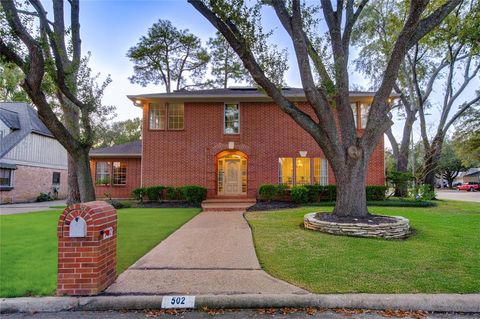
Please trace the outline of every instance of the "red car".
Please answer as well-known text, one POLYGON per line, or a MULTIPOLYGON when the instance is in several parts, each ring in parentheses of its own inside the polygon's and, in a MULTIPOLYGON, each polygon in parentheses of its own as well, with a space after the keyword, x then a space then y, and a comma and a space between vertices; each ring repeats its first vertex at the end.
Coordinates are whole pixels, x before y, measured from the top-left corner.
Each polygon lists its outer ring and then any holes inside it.
POLYGON ((480 190, 480 183, 472 182, 468 182, 470 183, 465 183, 457 187, 457 188, 459 191, 462 190, 471 191, 471 192, 480 190))

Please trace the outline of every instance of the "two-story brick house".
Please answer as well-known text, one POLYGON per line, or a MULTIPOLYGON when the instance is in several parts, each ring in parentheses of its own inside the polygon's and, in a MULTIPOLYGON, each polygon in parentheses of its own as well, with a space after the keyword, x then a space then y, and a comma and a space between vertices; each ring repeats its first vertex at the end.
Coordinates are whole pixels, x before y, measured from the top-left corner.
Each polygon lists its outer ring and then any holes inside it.
MULTIPOLYGON (((133 187, 158 185, 177 186, 196 184, 208 188, 208 197, 242 195, 255 198, 259 185, 267 183, 282 183, 290 185, 319 184, 335 184, 335 179, 327 161, 317 143, 267 96, 253 88, 231 88, 194 91, 178 91, 171 93, 148 94, 128 96, 136 106, 143 109, 143 129, 141 149, 136 155, 140 164, 128 162, 128 153, 123 160, 116 147, 92 151, 92 170, 96 180, 105 176, 117 176, 121 170, 125 177, 121 185, 111 184, 97 188, 97 195, 101 197, 106 190, 114 197, 127 197, 125 190, 133 187), (129 177, 131 171, 139 172, 140 176, 133 174, 129 177), (109 153, 116 156, 108 158, 109 153)), ((366 118, 373 94, 369 92, 351 92, 351 100, 359 135, 366 123, 366 118)), ((370 161, 367 178, 368 185, 384 185, 384 144, 381 140, 370 161)), ((283 93, 307 113, 312 113, 306 102, 303 89, 285 88, 283 93)))

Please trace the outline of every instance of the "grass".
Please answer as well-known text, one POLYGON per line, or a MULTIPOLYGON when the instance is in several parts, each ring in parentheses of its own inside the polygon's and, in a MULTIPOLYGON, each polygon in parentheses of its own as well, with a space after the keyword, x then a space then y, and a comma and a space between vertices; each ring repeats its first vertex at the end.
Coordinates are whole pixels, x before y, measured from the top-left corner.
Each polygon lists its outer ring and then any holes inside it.
POLYGON ((335 236, 303 229, 303 216, 307 213, 315 211, 332 211, 329 207, 305 207, 281 211, 259 212, 251 212, 246 215, 252 228, 257 254, 263 268, 272 275, 316 293, 351 293, 355 292, 370 293, 465 293, 480 292, 480 210, 478 203, 445 201, 432 208, 371 207, 370 211, 375 214, 398 215, 408 218, 416 231, 416 235, 406 240, 385 240, 335 236))
MULTIPOLYGON (((13 215, 6 215, 0 216, 0 297, 50 295, 54 294, 56 287, 57 261, 57 243, 56 230, 58 218, 61 210, 50 211, 13 215)), ((118 210, 117 263, 117 273, 121 273, 138 259, 198 213, 200 209, 180 209, 133 208, 118 210)))

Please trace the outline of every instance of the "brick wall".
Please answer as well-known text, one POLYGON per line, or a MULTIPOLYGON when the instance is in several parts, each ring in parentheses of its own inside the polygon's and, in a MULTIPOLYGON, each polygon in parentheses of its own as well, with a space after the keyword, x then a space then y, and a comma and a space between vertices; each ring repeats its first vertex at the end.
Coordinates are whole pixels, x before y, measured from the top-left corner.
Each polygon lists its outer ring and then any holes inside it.
POLYGON ((97 198, 105 198, 105 193, 109 193, 113 198, 131 198, 132 190, 135 188, 140 187, 141 181, 141 158, 117 158, 92 158, 90 162, 91 168, 92 177, 95 184, 95 169, 97 161, 106 161, 111 163, 115 161, 127 162, 126 181, 126 185, 111 185, 107 186, 101 185, 95 185, 95 192, 97 198))
MULTIPOLYGON (((216 155, 220 152, 228 149, 228 142, 234 142, 236 150, 244 152, 248 156, 247 173, 248 196, 255 196, 258 186, 265 183, 278 183, 278 157, 299 157, 299 151, 307 151, 307 157, 324 157, 322 152, 317 143, 287 115, 282 112, 274 103, 242 102, 240 108, 240 135, 224 135, 223 130, 223 102, 204 102, 200 103, 185 103, 185 129, 180 131, 156 130, 150 130, 148 126, 148 107, 144 107, 143 138, 143 186, 160 185, 180 186, 190 184, 197 184, 207 187, 209 196, 216 195, 216 155)), ((367 185, 384 185, 384 171, 383 138, 374 153, 370 162, 367 177, 367 185)), ((333 172, 329 168, 329 183, 335 183, 333 172)), ((303 105, 304 109, 308 111, 307 106, 303 105)))
POLYGON ((41 192, 47 193, 52 191, 52 184, 53 172, 61 172, 60 179, 59 199, 64 199, 67 195, 67 178, 68 180, 67 170, 38 167, 19 165, 17 165, 17 169, 13 171, 14 176, 13 179, 13 189, 6 191, 0 191, 0 204, 10 203, 33 202, 41 192))

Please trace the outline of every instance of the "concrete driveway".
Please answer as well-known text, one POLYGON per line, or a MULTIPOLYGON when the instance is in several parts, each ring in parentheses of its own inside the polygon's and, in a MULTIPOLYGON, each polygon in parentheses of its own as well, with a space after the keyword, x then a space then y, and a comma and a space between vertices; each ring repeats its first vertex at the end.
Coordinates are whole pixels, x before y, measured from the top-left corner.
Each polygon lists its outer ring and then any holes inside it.
POLYGON ((438 199, 455 200, 461 201, 480 202, 480 192, 473 192, 463 191, 444 189, 436 189, 437 197, 438 199))
POLYGON ((30 212, 36 212, 41 211, 52 210, 50 206, 66 205, 65 200, 58 200, 54 201, 40 202, 28 203, 10 204, 6 204, 0 205, 0 215, 5 215, 18 214, 30 212))
POLYGON ((203 212, 199 214, 154 248, 118 277, 115 283, 108 288, 106 292, 112 294, 243 294, 247 293, 262 294, 290 294, 294 293, 305 294, 304 290, 272 277, 262 270, 257 258, 254 247, 250 228, 243 216, 243 212, 203 212))

